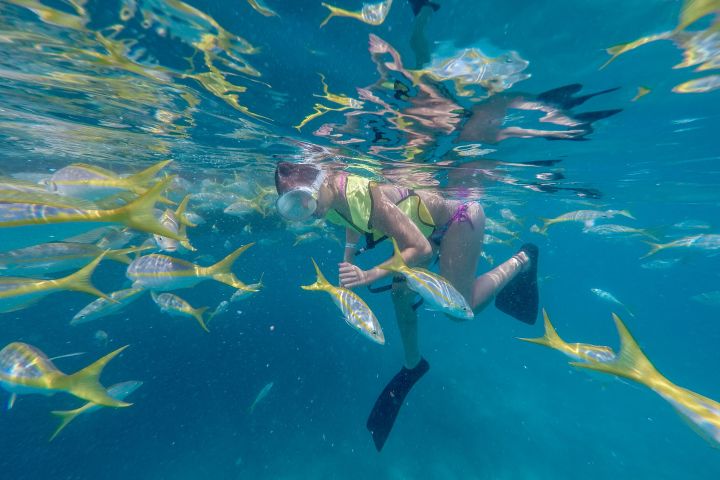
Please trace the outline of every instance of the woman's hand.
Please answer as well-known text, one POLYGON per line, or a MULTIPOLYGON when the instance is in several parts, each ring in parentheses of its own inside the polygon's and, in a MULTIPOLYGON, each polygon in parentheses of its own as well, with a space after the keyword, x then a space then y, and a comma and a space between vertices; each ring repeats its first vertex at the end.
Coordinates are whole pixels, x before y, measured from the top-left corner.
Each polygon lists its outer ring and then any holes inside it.
POLYGON ((352 288, 366 285, 371 283, 368 273, 355 265, 347 262, 343 262, 339 264, 339 277, 341 286, 347 288, 352 288))

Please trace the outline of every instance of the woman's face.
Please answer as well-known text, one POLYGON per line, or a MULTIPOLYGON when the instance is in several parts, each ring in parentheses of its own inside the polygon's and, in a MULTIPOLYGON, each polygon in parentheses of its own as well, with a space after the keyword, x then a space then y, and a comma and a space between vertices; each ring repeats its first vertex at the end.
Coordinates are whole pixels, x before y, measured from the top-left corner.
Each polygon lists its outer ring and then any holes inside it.
POLYGON ((334 175, 328 175, 323 182, 318 192, 317 199, 317 207, 313 216, 317 218, 323 218, 331 207, 334 201, 334 191, 330 186, 332 181, 334 181, 334 175))

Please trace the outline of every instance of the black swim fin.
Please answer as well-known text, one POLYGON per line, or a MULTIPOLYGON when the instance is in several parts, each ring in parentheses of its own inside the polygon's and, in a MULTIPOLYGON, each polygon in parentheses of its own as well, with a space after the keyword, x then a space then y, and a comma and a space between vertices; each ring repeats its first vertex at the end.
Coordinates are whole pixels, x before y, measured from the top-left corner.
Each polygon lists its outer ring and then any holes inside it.
POLYGON ((530 259, 531 263, 529 268, 525 271, 518 274, 498 293, 495 299, 495 306, 503 312, 525 323, 534 324, 538 315, 539 301, 539 297, 537 279, 537 266, 539 254, 539 250, 536 245, 529 243, 522 246, 520 250, 525 252, 530 259))
POLYGON ((424 358, 412 369, 402 368, 386 386, 377 399, 367 421, 366 425, 373 438, 377 451, 381 451, 390 433, 402 405, 407 395, 414 385, 429 369, 429 364, 424 358))

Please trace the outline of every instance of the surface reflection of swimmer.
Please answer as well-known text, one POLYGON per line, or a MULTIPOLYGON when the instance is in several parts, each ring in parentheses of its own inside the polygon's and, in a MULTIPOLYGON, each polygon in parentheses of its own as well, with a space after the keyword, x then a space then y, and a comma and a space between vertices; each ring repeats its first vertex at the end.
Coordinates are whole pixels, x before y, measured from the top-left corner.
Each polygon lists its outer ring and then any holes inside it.
MULTIPOLYGON (((432 192, 415 191, 388 183, 379 183, 342 171, 334 171, 309 164, 280 162, 276 170, 276 187, 280 196, 277 202, 278 211, 289 220, 300 221, 315 217, 323 217, 346 228, 346 243, 343 260, 339 265, 340 284, 349 288, 366 286, 393 274, 383 268, 390 265, 390 260, 365 270, 353 264, 359 249, 358 242, 364 235, 370 248, 383 238, 395 238, 405 263, 413 267, 427 265, 435 253, 439 254, 439 273, 460 292, 475 313, 481 311, 494 300, 499 309, 526 323, 534 323, 538 312, 537 269, 538 249, 533 245, 527 244, 508 260, 492 270, 478 277, 476 273, 483 247, 485 217, 481 205, 474 201, 464 202, 448 200, 432 192)), ((429 368, 428 362, 421 357, 418 344, 418 331, 415 295, 404 282, 394 278, 390 289, 404 349, 405 365, 387 386, 378 399, 368 421, 368 427, 379 451, 383 446, 407 393, 429 368)))
MULTIPOLYGON (((390 150, 403 150, 407 153, 421 149, 428 154, 442 137, 450 137, 455 143, 476 142, 495 144, 510 138, 545 138, 551 140, 584 140, 593 130, 593 122, 618 113, 621 109, 615 109, 576 113, 571 111, 593 97, 617 90, 611 89, 584 95, 577 95, 583 87, 579 84, 567 85, 539 94, 499 91, 465 109, 442 84, 414 71, 406 70, 398 52, 389 44, 375 35, 370 35, 369 51, 380 75, 378 82, 367 88, 357 89, 366 107, 345 114, 346 125, 326 125, 320 130, 334 142, 347 143, 338 133, 353 135, 362 134, 368 118, 384 117, 390 128, 403 132, 406 138, 398 140, 395 145, 371 145, 368 150, 375 154, 390 150), (540 115, 536 122, 545 125, 555 125, 557 129, 537 128, 508 124, 519 115, 511 114, 524 113, 529 116, 540 115), (369 110, 372 104, 376 110, 369 110)), ((502 75, 517 75, 523 64, 514 69, 498 69, 498 79, 485 73, 484 81, 494 84, 504 84, 502 75)), ((438 157, 444 151, 435 151, 431 156, 438 157)), ((389 138, 376 133, 375 137, 389 138)))

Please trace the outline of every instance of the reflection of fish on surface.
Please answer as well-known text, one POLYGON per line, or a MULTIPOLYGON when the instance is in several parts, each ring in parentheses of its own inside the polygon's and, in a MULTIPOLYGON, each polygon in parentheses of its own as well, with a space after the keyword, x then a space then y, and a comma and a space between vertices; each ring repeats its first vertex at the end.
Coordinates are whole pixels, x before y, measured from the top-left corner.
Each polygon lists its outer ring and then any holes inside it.
POLYGON ((477 48, 465 48, 448 57, 435 58, 431 65, 420 70, 411 71, 415 82, 423 75, 437 81, 443 81, 450 80, 455 84, 456 94, 460 96, 470 96, 476 93, 471 90, 465 90, 466 86, 479 85, 485 89, 489 95, 510 89, 514 84, 527 79, 531 75, 523 72, 530 63, 514 51, 504 53, 494 58, 489 57, 477 48))
POLYGON ((188 302, 174 294, 168 293, 163 293, 159 294, 151 292, 152 299, 158 306, 162 312, 167 313, 172 316, 194 318, 205 331, 209 333, 209 330, 204 320, 203 316, 208 307, 194 308, 188 302))
POLYGON ((273 10, 266 6, 259 0, 248 0, 248 2, 252 8, 262 15, 268 17, 273 17, 271 16, 279 17, 279 15, 273 10))
POLYGON ((17 394, 35 394, 50 395, 61 391, 103 406, 114 407, 126 407, 131 405, 111 397, 98 380, 106 364, 128 347, 119 348, 79 371, 70 375, 65 374, 59 370, 45 354, 33 346, 18 342, 13 342, 0 350, 0 386, 12 394, 8 405, 11 409, 17 394))
POLYGON ((601 346, 579 343, 567 343, 558 335, 549 318, 545 310, 543 308, 543 314, 545 330, 544 335, 538 338, 517 338, 520 340, 545 346, 558 351, 575 360, 582 361, 609 362, 614 360, 616 356, 612 349, 606 346, 601 346))
POLYGON ((0 313, 7 313, 27 308, 51 293, 68 290, 82 292, 109 300, 109 297, 93 286, 90 279, 95 269, 103 258, 104 252, 83 268, 63 278, 50 280, 21 277, 0 277, 0 313))
MULTIPOLYGON (((604 68, 623 54, 645 45, 661 40, 668 40, 673 42, 677 48, 683 50, 683 61, 672 68, 676 69, 696 66, 695 72, 705 71, 715 69, 720 66, 720 20, 720 1, 716 0, 685 0, 677 25, 672 31, 667 31, 642 37, 633 41, 613 46, 607 49, 607 53, 611 55, 610 59, 599 68, 604 68), (706 28, 695 31, 685 30, 697 21, 713 14, 715 18, 706 28)), ((687 81, 675 86, 672 91, 676 93, 699 93, 712 91, 720 88, 720 75, 710 75, 705 77, 687 81)), ((640 97, 640 92, 633 101, 640 97)))
POLYGON ((658 371, 646 356, 623 322, 617 315, 612 314, 620 337, 621 345, 619 352, 614 360, 606 362, 591 361, 583 362, 570 362, 573 366, 597 371, 630 379, 651 389, 671 404, 676 411, 693 429, 697 433, 705 439, 715 448, 720 448, 720 403, 674 384, 662 375, 658 371))
POLYGON ((322 273, 314 259, 312 260, 316 273, 316 282, 310 285, 301 286, 302 289, 307 290, 323 291, 329 294, 336 305, 341 311, 346 323, 371 340, 382 345, 385 341, 383 332, 379 322, 367 304, 356 294, 350 290, 343 287, 336 287, 329 283, 322 273))
MULTIPOLYGON (((60 419, 60 423, 50 438, 50 441, 54 440, 61 431, 71 422, 80 415, 94 412, 102 408, 102 406, 89 401, 88 403, 74 410, 58 411, 51 411, 52 414, 60 419)), ((107 390, 108 395, 117 400, 122 401, 140 387, 144 383, 139 381, 127 381, 112 385, 107 390)))
POLYGON ((133 288, 113 292, 109 296, 110 300, 103 298, 99 298, 87 305, 76 314, 70 322, 70 325, 76 325, 92 321, 118 313, 124 309, 128 305, 138 299, 145 290, 133 288))
POLYGON ((152 254, 137 258, 129 266, 127 270, 127 277, 133 281, 133 288, 146 288, 158 291, 166 291, 192 287, 205 280, 214 280, 239 289, 249 289, 246 285, 239 281, 231 271, 233 264, 244 251, 251 247, 255 243, 250 243, 239 248, 217 263, 206 268, 187 261, 159 254, 152 254))
POLYGON ((383 0, 376 3, 363 3, 361 11, 351 11, 328 4, 323 2, 322 5, 330 10, 330 12, 320 25, 321 28, 327 24, 332 17, 344 17, 353 18, 367 24, 375 26, 381 25, 385 20, 394 0, 383 0))
POLYGON ((252 414, 256 406, 264 399, 265 399, 274 385, 274 382, 270 382, 264 386, 258 393, 255 399, 252 404, 249 408, 249 413, 252 414))

